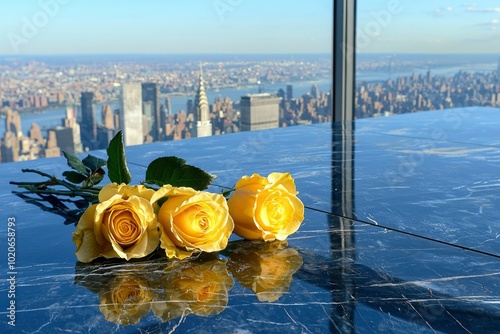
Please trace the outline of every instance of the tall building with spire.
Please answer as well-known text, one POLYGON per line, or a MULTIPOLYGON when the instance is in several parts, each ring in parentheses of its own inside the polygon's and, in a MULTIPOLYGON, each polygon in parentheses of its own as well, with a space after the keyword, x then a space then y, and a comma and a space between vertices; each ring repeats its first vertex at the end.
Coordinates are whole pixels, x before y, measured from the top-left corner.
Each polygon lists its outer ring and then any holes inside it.
POLYGON ((201 64, 200 69, 199 84, 197 93, 195 99, 193 108, 194 120, 194 124, 192 132, 192 137, 206 137, 212 135, 212 125, 210 119, 209 105, 207 97, 205 91, 203 78, 202 73, 201 64))

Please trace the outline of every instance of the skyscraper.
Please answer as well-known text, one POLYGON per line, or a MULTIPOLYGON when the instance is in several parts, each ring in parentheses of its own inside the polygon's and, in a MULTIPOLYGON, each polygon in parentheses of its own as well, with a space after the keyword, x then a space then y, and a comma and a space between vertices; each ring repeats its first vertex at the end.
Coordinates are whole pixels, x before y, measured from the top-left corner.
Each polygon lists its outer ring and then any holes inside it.
POLYGON ((203 79, 202 75, 201 66, 200 71, 198 91, 197 92, 194 103, 194 116, 193 137, 204 137, 212 135, 212 125, 210 119, 209 106, 207 97, 205 92, 203 79))
POLYGON ((142 95, 140 83, 132 83, 122 85, 121 108, 121 113, 120 118, 121 128, 123 131, 124 145, 136 145, 143 144, 144 138, 142 122, 142 95))
POLYGON ((285 100, 286 94, 285 96, 285 91, 281 88, 280 88, 277 93, 277 96, 283 99, 282 100, 282 101, 285 100))
POLYGON ((0 142, 1 142, 0 149, 0 162, 4 163, 5 162, 13 162, 18 161, 19 155, 19 140, 17 136, 14 132, 10 131, 6 131, 3 138, 0 142))
POLYGON ((103 105, 102 108, 102 116, 103 126, 108 129, 114 129, 114 125, 113 112, 110 105, 103 105))
POLYGON ((9 109, 8 109, 6 113, 5 124, 5 132, 9 131, 13 133, 16 137, 21 137, 22 135, 21 118, 18 112, 13 111, 9 109))
POLYGON ((3 139, 0 140, 0 162, 13 162, 18 161, 19 157, 20 149, 20 140, 22 136, 21 117, 17 112, 8 109, 6 113, 5 124, 5 131, 3 139))
POLYGON ((316 84, 313 84, 311 88, 311 96, 316 99, 317 99, 319 95, 318 94, 318 88, 316 84))
POLYGON ((31 141, 38 144, 39 142, 40 144, 44 142, 44 138, 42 136, 40 128, 38 124, 36 123, 32 123, 32 125, 30 129, 29 130, 29 137, 31 141))
POLYGON ((262 93, 260 94, 251 94, 241 97, 240 107, 241 115, 241 131, 250 131, 255 130, 275 128, 279 127, 279 104, 282 99, 268 93, 262 93))
POLYGON ((94 94, 93 92, 82 92, 81 95, 81 142, 84 148, 94 149, 94 145, 96 137, 96 123, 95 119, 93 102, 94 94))
POLYGON ((188 101, 186 103, 186 112, 189 116, 189 114, 193 114, 194 113, 193 108, 193 101, 192 99, 188 99, 188 101))
POLYGON ((75 117, 74 110, 71 108, 66 108, 66 118, 62 120, 63 129, 56 130, 56 137, 59 147, 64 151, 71 153, 82 153, 81 133, 81 129, 75 117))
POLYGON ((44 152, 45 157, 57 157, 61 155, 61 151, 58 145, 57 141, 56 130, 54 129, 49 129, 47 133, 47 139, 46 146, 44 152))
POLYGON ((293 86, 291 85, 287 85, 286 89, 287 87, 286 96, 287 100, 289 100, 293 99, 293 86))
POLYGON ((144 99, 142 104, 143 120, 143 132, 144 136, 149 137, 154 141, 157 140, 156 136, 152 136, 156 134, 155 127, 155 121, 154 104, 150 101, 144 101, 144 99))
POLYGON ((147 125, 149 129, 149 133, 144 133, 144 135, 150 135, 153 139, 155 141, 161 140, 161 138, 163 131, 163 126, 161 123, 160 98, 160 89, 157 83, 146 82, 148 83, 142 83, 142 101, 149 109, 147 110, 143 109, 143 114, 146 114, 146 110, 150 115, 145 117, 152 123, 147 125))
POLYGON ((171 115, 173 114, 171 108, 171 103, 170 99, 168 95, 166 95, 165 100, 165 111, 167 116, 171 115))
POLYGON ((498 60, 498 64, 497 73, 499 77, 500 75, 500 56, 498 60))

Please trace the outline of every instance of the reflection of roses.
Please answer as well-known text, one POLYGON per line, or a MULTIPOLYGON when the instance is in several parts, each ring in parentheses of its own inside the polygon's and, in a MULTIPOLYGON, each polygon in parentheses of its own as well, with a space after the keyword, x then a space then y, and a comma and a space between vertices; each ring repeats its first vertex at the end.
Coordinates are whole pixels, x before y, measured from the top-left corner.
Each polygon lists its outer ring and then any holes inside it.
POLYGON ((141 185, 136 186, 120 185, 113 183, 103 187, 99 194, 99 204, 91 205, 85 212, 80 219, 72 236, 77 248, 76 255, 80 262, 89 262, 98 257, 131 259, 144 257, 154 251, 160 241, 154 211, 149 201, 154 192, 141 185))
POLYGON ((276 241, 271 243, 242 243, 231 253, 228 265, 231 272, 241 285, 255 292, 259 301, 273 302, 279 299, 283 293, 289 290, 292 276, 302 265, 302 258, 295 249, 287 248, 287 241, 276 241))
POLYGON ((126 325, 138 323, 151 309, 151 302, 157 293, 158 285, 161 280, 161 274, 162 268, 166 266, 165 258, 140 262, 124 262, 118 263, 110 261, 102 261, 90 264, 77 262, 75 270, 75 284, 81 285, 99 296, 99 308, 106 320, 121 325, 126 325))
POLYGON ((162 301, 154 303, 152 308, 155 315, 166 321, 191 313, 201 316, 206 316, 218 314, 224 310, 228 302, 228 292, 234 284, 233 280, 227 270, 225 261, 217 259, 206 262, 192 261, 171 261, 163 273, 163 282, 164 294, 162 301))
POLYGON ((161 231, 161 248, 165 249, 166 255, 170 258, 177 258, 182 259, 190 256, 195 252, 214 252, 224 249, 233 230, 234 226, 233 220, 229 215, 226 200, 222 195, 199 191, 185 187, 174 187, 167 185, 158 190, 151 198, 151 203, 161 202, 162 198, 167 198, 160 208, 157 215, 161 231))
POLYGON ((304 218, 304 205, 298 198, 294 181, 289 173, 271 173, 267 178, 254 174, 250 177, 244 176, 236 183, 234 192, 228 200, 229 211, 235 222, 235 227, 234 232, 241 237, 248 239, 262 239, 268 241, 277 240, 284 240, 291 234, 296 232, 304 218))
POLYGON ((146 279, 139 276, 125 274, 121 274, 116 277, 106 290, 100 294, 100 310, 108 321, 121 325, 126 325, 138 323, 140 319, 148 313, 151 307, 151 290, 146 279))

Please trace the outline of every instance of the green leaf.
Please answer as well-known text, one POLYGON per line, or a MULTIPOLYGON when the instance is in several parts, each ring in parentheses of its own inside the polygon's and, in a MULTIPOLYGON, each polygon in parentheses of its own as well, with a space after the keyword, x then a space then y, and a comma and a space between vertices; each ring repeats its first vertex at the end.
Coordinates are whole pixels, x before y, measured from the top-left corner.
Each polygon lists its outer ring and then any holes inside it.
POLYGON ((161 157, 151 162, 148 167, 146 173, 146 183, 161 186, 168 184, 177 187, 181 186, 193 188, 197 190, 202 190, 208 187, 215 177, 201 169, 187 164, 184 160, 174 156, 170 156, 168 157, 161 157))
POLYGON ((168 199, 167 195, 166 197, 163 197, 159 199, 156 203, 158 206, 158 207, 162 208, 161 207, 168 199))
POLYGON ((81 183, 87 179, 87 176, 77 172, 73 171, 66 171, 61 174, 68 180, 68 181, 76 184, 80 184, 81 183))
POLYGON ((105 173, 103 169, 99 168, 98 170, 94 172, 90 179, 91 180, 93 185, 97 185, 104 177, 105 173))
POLYGON ((100 168, 92 174, 85 182, 82 186, 82 188, 91 188, 98 184, 104 177, 105 173, 103 169, 100 168))
POLYGON ((108 171, 108 175, 111 181, 119 184, 123 183, 127 184, 131 182, 131 175, 127 165, 124 147, 122 139, 123 137, 122 131, 119 131, 111 141, 107 149, 108 158, 107 163, 108 171))
POLYGON ((97 171, 100 168, 106 166, 106 161, 97 157, 93 156, 89 154, 87 157, 82 160, 82 163, 87 167, 93 172, 97 171))
POLYGON ((221 194, 226 198, 228 198, 233 191, 235 191, 235 190, 233 187, 232 189, 228 189, 223 191, 221 191, 221 194))
POLYGON ((75 155, 74 154, 63 151, 64 156, 67 160, 68 166, 69 166, 79 172, 86 175, 90 175, 86 167, 79 158, 75 155))

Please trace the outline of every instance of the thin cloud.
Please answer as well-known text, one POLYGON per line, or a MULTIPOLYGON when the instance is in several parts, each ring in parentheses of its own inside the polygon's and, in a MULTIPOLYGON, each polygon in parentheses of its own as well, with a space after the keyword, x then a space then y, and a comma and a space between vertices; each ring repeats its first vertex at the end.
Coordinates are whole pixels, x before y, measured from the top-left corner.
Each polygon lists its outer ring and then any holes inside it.
POLYGON ((440 17, 444 15, 446 13, 451 13, 453 11, 453 7, 449 6, 445 7, 440 7, 435 10, 434 13, 435 16, 440 17))
POLYGON ((489 21, 476 24, 476 26, 478 26, 487 28, 492 29, 496 29, 500 27, 500 21, 497 19, 491 19, 493 20, 489 20, 489 21))
POLYGON ((500 7, 490 8, 480 8, 474 5, 469 5, 466 9, 466 11, 470 12, 483 13, 500 13, 500 7))
POLYGON ((499 44, 500 38, 500 33, 496 32, 492 32, 487 36, 481 36, 464 38, 458 42, 466 44, 479 44, 485 46, 487 45, 491 46, 491 44, 499 44))

